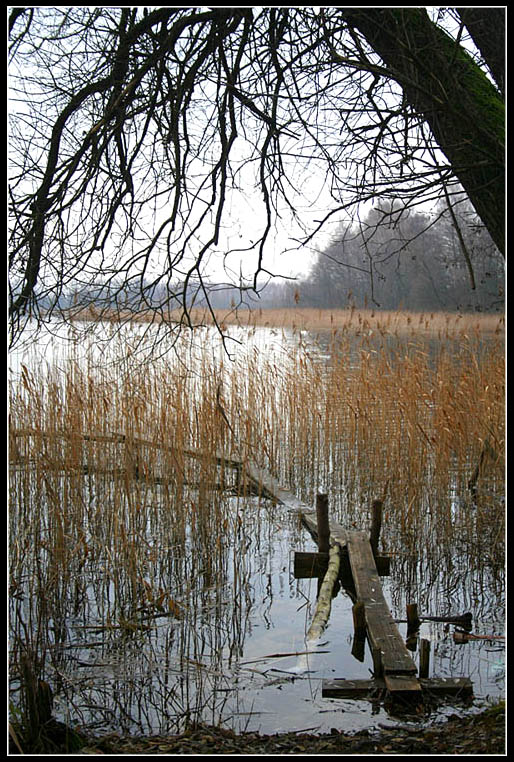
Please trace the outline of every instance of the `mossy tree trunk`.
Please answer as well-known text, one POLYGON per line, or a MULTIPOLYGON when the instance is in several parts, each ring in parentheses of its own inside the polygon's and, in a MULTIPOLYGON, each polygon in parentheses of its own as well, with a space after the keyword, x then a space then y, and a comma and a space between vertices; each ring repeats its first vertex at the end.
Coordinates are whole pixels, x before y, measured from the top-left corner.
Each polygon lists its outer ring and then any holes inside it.
MULTIPOLYGON (((466 191, 475 209, 501 252, 505 251, 505 204, 504 200, 505 148, 505 110, 501 87, 497 88, 463 47, 432 22, 424 8, 350 8, 342 11, 347 22, 361 34, 382 60, 391 78, 400 83, 408 103, 428 124, 440 148, 450 162, 454 173, 466 191)), ((496 51, 504 44, 501 24, 490 24, 488 41, 497 36, 496 51)), ((501 79, 501 60, 496 56, 494 77, 501 79)), ((481 17, 480 31, 484 32, 484 16, 481 17)))

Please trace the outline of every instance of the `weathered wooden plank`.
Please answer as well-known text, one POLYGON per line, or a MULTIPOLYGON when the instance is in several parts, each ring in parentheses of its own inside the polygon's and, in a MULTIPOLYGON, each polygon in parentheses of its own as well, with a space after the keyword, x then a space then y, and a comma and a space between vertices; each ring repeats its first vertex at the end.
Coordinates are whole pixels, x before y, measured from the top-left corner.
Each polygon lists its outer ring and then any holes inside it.
POLYGON ((387 691, 392 694, 409 694, 409 698, 413 698, 411 694, 417 693, 421 694, 422 688, 420 682, 416 677, 408 675, 388 674, 384 674, 384 678, 383 678, 387 691))
MULTIPOLYGON (((388 690, 385 680, 377 679, 352 679, 335 678, 322 680, 322 697, 333 698, 349 698, 353 699, 369 697, 378 691, 388 690)), ((422 691, 426 691, 438 696, 450 696, 469 697, 473 695, 473 685, 471 679, 464 677, 455 677, 453 678, 439 678, 421 679, 417 681, 422 691)), ((391 685, 396 680, 396 688, 400 692, 401 681, 405 681, 406 677, 395 677, 389 676, 388 680, 391 685)))
POLYGON ((267 470, 260 467, 252 461, 243 461, 243 467, 248 480, 262 496, 274 500, 285 505, 290 509, 301 512, 306 511, 311 512, 312 508, 301 501, 290 491, 282 487, 277 479, 270 474, 267 470))
POLYGON ((294 557, 294 576, 296 579, 305 578, 313 578, 325 575, 328 564, 329 553, 305 552, 295 552, 294 557))
MULTIPOLYGON (((301 519, 304 524, 313 537, 317 541, 318 532, 317 527, 316 512, 310 509, 301 511, 301 519)), ((342 547, 346 547, 346 531, 338 524, 332 521, 329 521, 330 534, 333 541, 338 543, 342 547)))
POLYGON ((461 698, 468 698, 473 696, 473 684, 471 679, 467 677, 453 677, 441 678, 433 677, 427 679, 422 677, 419 681, 423 690, 438 695, 444 695, 457 696, 461 698))
POLYGON ((322 681, 322 697, 333 698, 349 698, 353 699, 360 698, 365 698, 380 689, 380 683, 373 679, 343 679, 336 678, 334 679, 326 679, 322 681))
POLYGON ((357 598, 364 603, 368 638, 372 652, 380 654, 383 675, 414 675, 417 671, 416 665, 409 652, 394 620, 384 596, 370 543, 366 532, 362 531, 346 532, 346 540, 357 598))

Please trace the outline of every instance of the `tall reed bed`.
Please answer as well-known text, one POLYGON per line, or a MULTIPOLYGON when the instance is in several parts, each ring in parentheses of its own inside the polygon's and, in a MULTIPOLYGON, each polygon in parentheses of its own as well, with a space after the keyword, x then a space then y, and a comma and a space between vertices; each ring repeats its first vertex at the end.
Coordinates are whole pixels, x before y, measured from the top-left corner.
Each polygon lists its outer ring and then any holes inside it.
MULTIPOLYGON (((317 492, 329 492, 332 516, 345 525, 367 526, 372 498, 385 499, 384 541, 401 566, 404 558, 422 559, 426 575, 451 567, 457 552, 469 568, 480 568, 501 579, 504 554, 504 352, 501 337, 483 340, 479 334, 403 338, 385 331, 364 334, 338 329, 316 340, 302 332, 254 332, 232 360, 215 348, 209 331, 194 347, 188 344, 142 362, 129 337, 112 338, 108 363, 93 350, 37 366, 22 365, 10 391, 10 617, 13 699, 27 718, 40 699, 41 681, 50 681, 76 719, 104 714, 114 687, 117 723, 170 730, 209 711, 218 718, 225 693, 222 661, 238 658, 244 646, 251 568, 264 533, 273 531, 274 507, 245 497, 232 469, 215 455, 256 460, 311 504, 317 492), (146 669, 132 676, 131 653, 146 658, 146 669), (86 676, 71 657, 79 651, 92 668, 86 676), (482 467, 472 494, 467 484, 479 461, 482 467), (23 683, 24 665, 30 665, 32 679, 23 683)), ((32 713, 33 737, 40 738, 42 731, 32 713)))
POLYGON ((503 561, 505 437, 504 422, 505 403, 504 342, 494 337, 484 343, 481 336, 464 334, 445 340, 421 338, 405 341, 389 334, 357 339, 352 334, 335 333, 324 344, 330 358, 329 364, 317 362, 313 347, 305 347, 285 384, 275 384, 282 443, 275 467, 309 501, 316 490, 328 492, 340 521, 362 523, 373 498, 385 497, 387 521, 392 535, 397 536, 397 552, 405 551, 407 541, 416 551, 425 546, 428 528, 436 544, 466 537, 471 551, 497 558, 501 568, 503 561), (473 499, 468 483, 479 461, 483 463, 477 497, 473 499), (483 547, 486 536, 489 548, 483 547))

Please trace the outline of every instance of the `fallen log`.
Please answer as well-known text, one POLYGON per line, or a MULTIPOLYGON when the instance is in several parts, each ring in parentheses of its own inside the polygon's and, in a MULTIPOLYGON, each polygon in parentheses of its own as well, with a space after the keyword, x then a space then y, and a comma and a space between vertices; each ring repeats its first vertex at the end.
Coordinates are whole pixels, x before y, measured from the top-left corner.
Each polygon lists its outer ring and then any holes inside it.
POLYGON ((329 550, 329 557, 327 571, 322 582, 317 600, 315 613, 307 633, 306 641, 311 642, 319 639, 327 624, 330 614, 333 588, 339 576, 340 560, 340 550, 338 544, 333 544, 329 550))

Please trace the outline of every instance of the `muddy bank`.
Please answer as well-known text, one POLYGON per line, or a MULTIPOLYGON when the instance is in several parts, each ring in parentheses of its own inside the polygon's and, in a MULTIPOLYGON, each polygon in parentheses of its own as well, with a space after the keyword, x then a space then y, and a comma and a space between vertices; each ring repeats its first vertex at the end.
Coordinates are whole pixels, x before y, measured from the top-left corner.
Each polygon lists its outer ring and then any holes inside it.
POLYGON ((230 731, 208 727, 201 727, 173 737, 123 738, 112 736, 88 744, 81 753, 119 754, 218 755, 230 754, 241 755, 253 755, 314 754, 318 755, 391 754, 466 754, 505 754, 505 710, 503 704, 476 715, 464 717, 452 716, 444 723, 427 729, 418 729, 409 726, 382 728, 377 732, 363 731, 350 735, 338 732, 320 736, 291 733, 280 735, 261 735, 250 733, 237 735, 230 731))

